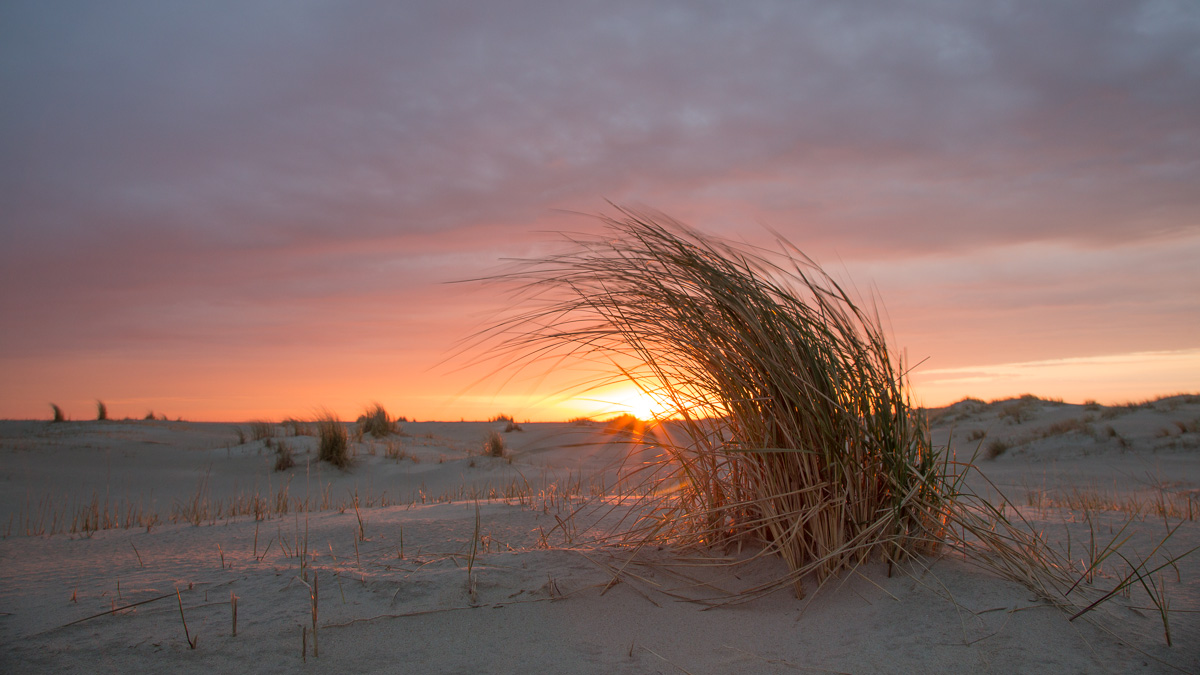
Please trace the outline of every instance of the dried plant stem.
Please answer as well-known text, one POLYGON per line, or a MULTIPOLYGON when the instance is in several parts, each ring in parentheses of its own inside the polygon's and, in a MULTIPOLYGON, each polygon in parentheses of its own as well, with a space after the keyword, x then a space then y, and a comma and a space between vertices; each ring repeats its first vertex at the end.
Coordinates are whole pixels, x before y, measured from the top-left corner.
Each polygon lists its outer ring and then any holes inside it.
POLYGON ((319 588, 319 575, 315 571, 314 573, 311 598, 312 602, 313 653, 315 657, 319 657, 318 626, 319 588))
MULTIPOLYGON (((172 595, 178 595, 178 590, 174 593, 166 594, 145 600, 113 608, 109 610, 70 622, 61 626, 63 628, 94 619, 126 610, 135 607, 154 602, 168 598, 172 595)), ((76 598, 74 592, 72 598, 76 598)))
POLYGON ((186 639, 190 649, 196 649, 196 645, 198 640, 198 635, 196 638, 192 638, 189 633, 184 614, 181 597, 177 588, 175 594, 176 595, 181 619, 185 633, 185 639, 186 639))

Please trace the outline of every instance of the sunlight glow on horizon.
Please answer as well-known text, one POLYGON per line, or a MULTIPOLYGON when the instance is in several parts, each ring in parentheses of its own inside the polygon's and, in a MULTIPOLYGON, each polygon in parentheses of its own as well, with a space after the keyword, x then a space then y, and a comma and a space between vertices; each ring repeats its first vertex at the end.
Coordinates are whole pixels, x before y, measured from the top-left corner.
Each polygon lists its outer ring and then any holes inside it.
POLYGON ((1183 350, 1134 352, 1130 353, 924 370, 918 370, 910 375, 918 404, 928 407, 941 407, 969 397, 992 400, 1019 396, 1028 393, 1047 398, 1060 398, 1069 403, 1080 403, 1090 400, 1109 405, 1176 394, 1200 391, 1200 348, 1183 350))
MULTIPOLYGON (((111 418, 140 420, 148 412, 188 421, 240 423, 258 419, 278 422, 288 417, 307 419, 325 407, 345 421, 353 421, 374 401, 379 401, 391 415, 419 421, 485 421, 503 413, 520 421, 543 422, 564 421, 584 417, 603 421, 627 412, 643 420, 670 417, 670 403, 645 393, 631 383, 616 383, 598 390, 548 395, 532 389, 508 392, 490 390, 486 383, 454 395, 452 383, 427 379, 424 391, 377 382, 365 387, 358 381, 333 382, 330 372, 302 384, 303 379, 256 382, 255 389, 225 396, 222 386, 206 384, 202 373, 176 370, 180 389, 193 388, 194 395, 186 396, 164 392, 159 396, 67 395, 51 386, 21 401, 5 402, 11 411, 4 416, 16 419, 50 419, 50 403, 58 404, 72 420, 94 420, 97 397, 105 402, 111 418)), ((940 408, 968 397, 991 401, 1028 394, 1079 404, 1090 400, 1109 405, 1200 391, 1200 348, 1183 350, 1142 352, 935 369, 917 369, 910 375, 914 406, 940 408)), ((118 389, 128 392, 144 391, 144 382, 134 379, 118 389)), ((557 385, 546 389, 563 391, 557 385)))

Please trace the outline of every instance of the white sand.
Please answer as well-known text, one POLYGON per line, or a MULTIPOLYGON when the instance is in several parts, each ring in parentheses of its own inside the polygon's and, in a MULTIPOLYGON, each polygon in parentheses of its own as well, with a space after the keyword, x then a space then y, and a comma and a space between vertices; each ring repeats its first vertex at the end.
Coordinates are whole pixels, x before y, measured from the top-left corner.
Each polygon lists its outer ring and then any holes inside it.
MULTIPOLYGON (((315 438, 280 437, 297 451, 297 466, 283 474, 272 471, 274 456, 260 441, 239 445, 234 425, 139 422, 0 422, 0 672, 411 672, 720 673, 747 672, 1200 672, 1200 551, 1155 576, 1165 584, 1173 646, 1165 646, 1162 621, 1140 587, 1074 622, 1027 590, 947 556, 888 575, 885 565, 871 564, 801 601, 785 591, 737 606, 709 610, 679 597, 703 598, 710 592, 672 573, 669 551, 653 551, 626 569, 621 582, 602 592, 627 555, 578 546, 587 534, 555 529, 559 518, 582 527, 588 521, 561 492, 611 488, 620 446, 606 445, 597 429, 539 423, 506 435, 514 461, 476 456, 485 433, 504 424, 410 423, 398 445, 410 458, 388 458, 384 440, 357 446, 357 463, 348 473, 312 461, 315 438), (71 518, 94 497, 101 506, 159 514, 159 525, 69 533, 71 518), (272 500, 285 486, 290 500, 309 498, 318 510, 309 514, 218 516, 215 510, 235 498, 272 500), (301 627, 312 625, 310 592, 303 580, 319 579, 319 656, 301 656, 301 627), (200 525, 170 522, 171 512, 207 502, 209 515, 200 525), (475 599, 469 593, 467 566, 475 540, 475 599), (238 636, 231 636, 231 591, 238 596, 238 636), (141 606, 80 621, 102 612, 156 597, 141 606), (176 589, 196 650, 185 640, 176 589), (526 499, 484 499, 492 490, 526 499), (294 552, 307 541, 306 569, 294 552), (67 534, 26 534, 65 527, 67 534)), ((1181 517, 1156 517, 1148 505, 1158 499, 1186 506, 1189 493, 1200 519, 1200 404, 1172 400, 1135 410, 1028 403, 1021 423, 999 413, 1011 404, 959 405, 940 413, 934 441, 945 443, 952 429, 959 458, 1000 439, 1013 447, 979 465, 1045 534, 1080 557, 1092 530, 1106 543, 1129 514, 1064 508, 1068 496, 1147 505, 1124 552, 1145 555, 1181 517)), ((686 570, 689 575, 727 589, 743 588, 781 572, 780 562, 768 561, 737 569, 686 570)), ((1200 524, 1185 518, 1166 548, 1174 555, 1200 544, 1200 524)), ((1094 586, 1110 589, 1126 566, 1110 558, 1094 586)))

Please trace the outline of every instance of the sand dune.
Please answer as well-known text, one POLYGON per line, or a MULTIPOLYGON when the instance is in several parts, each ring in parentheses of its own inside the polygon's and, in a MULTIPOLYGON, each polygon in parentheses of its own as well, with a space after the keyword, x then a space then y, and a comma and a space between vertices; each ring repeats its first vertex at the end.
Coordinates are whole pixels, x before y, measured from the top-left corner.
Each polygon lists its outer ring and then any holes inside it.
MULTIPOLYGON (((60 423, 0 421, 0 670, 7 672, 416 672, 719 673, 746 672, 1195 672, 1200 670, 1200 552, 1154 574, 1167 603, 1172 646, 1167 646, 1161 614, 1140 585, 1075 621, 1026 590, 950 555, 916 561, 889 575, 884 563, 871 563, 799 601, 788 591, 714 610, 699 602, 779 575, 783 564, 770 559, 731 569, 683 567, 672 550, 643 551, 630 563, 630 551, 588 543, 617 515, 594 496, 613 491, 625 446, 598 426, 535 423, 505 435, 510 458, 480 457, 484 436, 504 423, 424 423, 404 425, 404 435, 354 443, 355 464, 346 472, 315 461, 316 438, 278 434, 270 442, 289 446, 297 464, 286 472, 273 471, 277 451, 238 433, 239 425, 141 421, 60 423), (233 634, 231 594, 237 597, 237 635, 233 634), (317 598, 317 639, 312 636, 314 590, 317 598)), ((932 412, 934 444, 949 444, 961 460, 976 454, 982 474, 971 483, 985 493, 993 482, 1033 525, 1079 560, 1094 540, 1102 547, 1131 519, 1125 557, 1179 555, 1200 542, 1200 397, 1176 397, 1135 407, 1078 406, 1028 399, 988 404, 970 401, 932 412), (1178 524, 1164 549, 1153 547, 1178 524)), ((1113 555, 1091 584, 1101 590, 1112 587, 1129 567, 1113 555)))

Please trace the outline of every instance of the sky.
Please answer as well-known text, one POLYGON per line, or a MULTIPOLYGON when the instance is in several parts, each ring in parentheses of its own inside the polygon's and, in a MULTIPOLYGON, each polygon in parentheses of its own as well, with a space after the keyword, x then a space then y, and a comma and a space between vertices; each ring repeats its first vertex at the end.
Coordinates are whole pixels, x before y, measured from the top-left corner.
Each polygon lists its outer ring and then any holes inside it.
POLYGON ((771 2, 329 2, 294 0, 189 3, 115 0, 108 2, 5 2, 0 14, 0 418, 47 418, 54 402, 75 420, 93 417, 98 399, 117 417, 156 413, 193 420, 278 419, 328 409, 351 420, 371 401, 413 419, 479 419, 503 412, 521 419, 560 419, 629 403, 620 391, 598 401, 565 400, 540 379, 469 366, 457 347, 506 308, 508 297, 489 286, 452 283, 496 271, 506 259, 552 252, 557 231, 593 230, 611 203, 655 209, 711 234, 764 245, 777 230, 836 277, 880 302, 894 349, 907 355, 916 401, 937 407, 970 395, 988 400, 1027 393, 1073 401, 1119 402, 1200 389, 1200 4, 1193 2, 771 2))

